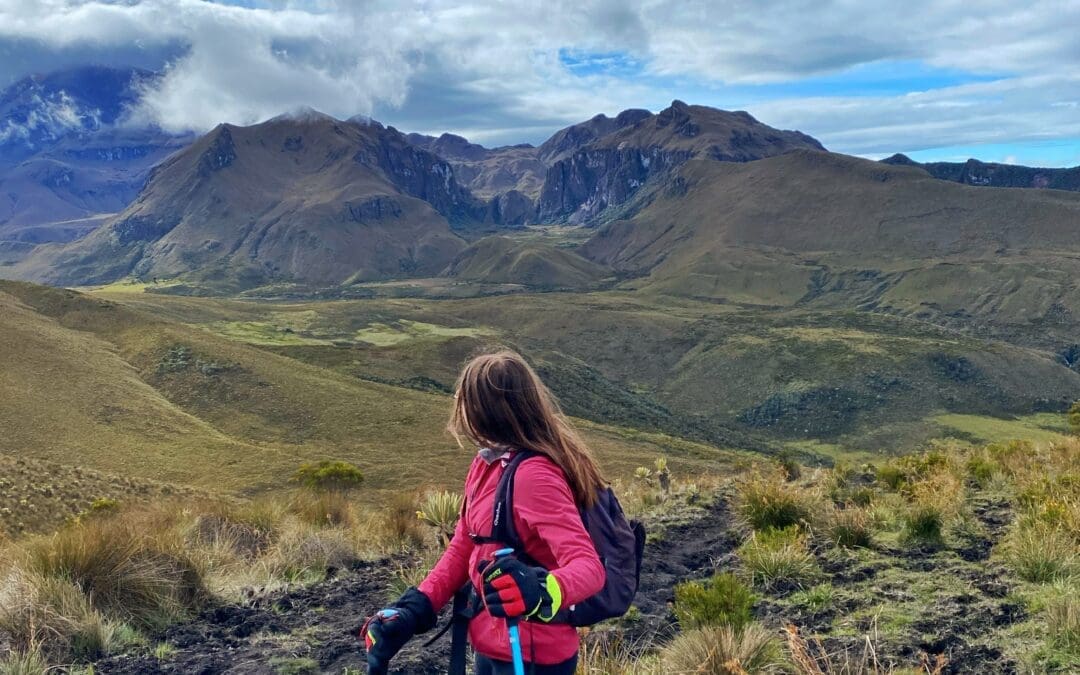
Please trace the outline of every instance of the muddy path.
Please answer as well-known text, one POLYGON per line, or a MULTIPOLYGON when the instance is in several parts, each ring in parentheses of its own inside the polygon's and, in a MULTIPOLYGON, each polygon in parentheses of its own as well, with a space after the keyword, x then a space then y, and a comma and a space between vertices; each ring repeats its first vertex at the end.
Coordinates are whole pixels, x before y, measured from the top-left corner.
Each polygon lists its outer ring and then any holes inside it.
MULTIPOLYGON (((803 635, 820 638, 820 649, 830 655, 834 664, 862 651, 866 635, 876 635, 875 647, 882 666, 916 666, 924 653, 932 658, 941 653, 948 661, 943 673, 1016 673, 1019 668, 1001 650, 999 631, 1025 618, 1025 609, 1009 597, 1014 585, 1005 570, 989 555, 1011 518, 1007 504, 992 500, 975 500, 974 513, 984 528, 979 536, 938 549, 923 549, 886 544, 857 551, 834 552, 823 546, 814 551, 822 573, 819 581, 835 589, 827 607, 800 606, 793 591, 764 594, 753 609, 758 620, 778 633, 787 624, 797 625, 803 635)), ((116 657, 97 663, 97 673, 127 675, 164 673, 301 675, 311 673, 357 674, 366 672, 357 634, 364 618, 386 604, 392 577, 404 559, 355 564, 321 583, 257 596, 245 605, 225 605, 207 609, 197 620, 171 628, 159 639, 169 645, 160 658, 148 654, 116 657)), ((621 620, 607 630, 594 630, 587 639, 600 640, 617 633, 623 645, 643 652, 665 641, 676 631, 671 608, 676 583, 739 568, 735 550, 741 540, 726 500, 720 498, 694 521, 669 524, 649 538, 634 618, 621 620)), ((445 673, 450 648, 448 636, 430 648, 417 638, 395 659, 393 673, 445 673)))
MULTIPOLYGON (((170 628, 160 639, 170 646, 162 659, 150 654, 111 657, 96 664, 96 672, 107 675, 192 674, 207 675, 225 673, 240 675, 275 673, 298 675, 310 673, 366 673, 365 663, 357 635, 365 617, 387 604, 389 586, 400 559, 357 564, 316 585, 289 589, 256 597, 246 605, 223 605, 207 609, 195 621, 170 628)), ((675 582, 705 575, 730 556, 735 544, 726 503, 721 501, 709 509, 703 518, 691 524, 668 527, 659 539, 649 542, 637 604, 642 618, 634 626, 639 632, 662 631, 671 624, 669 606, 675 582)), ((426 649, 421 639, 415 639, 394 661, 395 673, 445 673, 450 646, 448 636, 426 649)))

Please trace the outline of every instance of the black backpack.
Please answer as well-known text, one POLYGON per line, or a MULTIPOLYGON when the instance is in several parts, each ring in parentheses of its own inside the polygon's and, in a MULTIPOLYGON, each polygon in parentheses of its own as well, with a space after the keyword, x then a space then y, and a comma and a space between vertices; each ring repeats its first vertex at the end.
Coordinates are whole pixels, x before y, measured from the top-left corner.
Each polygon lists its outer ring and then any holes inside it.
MULTIPOLYGON (((600 592, 584 601, 561 611, 555 620, 578 627, 590 626, 605 620, 622 616, 629 610, 638 589, 646 535, 644 526, 639 522, 627 519, 612 488, 604 488, 598 496, 596 504, 590 508, 581 510, 582 521, 591 538, 606 572, 606 582, 600 592)), ((512 456, 501 477, 496 491, 491 540, 516 550, 521 557, 525 548, 515 530, 512 514, 515 472, 522 462, 539 454, 528 451, 518 451, 512 456)))

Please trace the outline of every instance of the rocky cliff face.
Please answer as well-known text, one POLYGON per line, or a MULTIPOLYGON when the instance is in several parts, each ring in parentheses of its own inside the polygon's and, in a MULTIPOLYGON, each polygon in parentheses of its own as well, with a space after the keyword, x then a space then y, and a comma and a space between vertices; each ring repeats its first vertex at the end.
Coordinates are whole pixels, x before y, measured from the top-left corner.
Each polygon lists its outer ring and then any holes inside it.
POLYGON ((902 154, 896 154, 881 161, 893 165, 917 166, 936 178, 974 186, 1054 189, 1074 191, 1080 191, 1080 166, 1071 168, 1040 168, 984 162, 974 159, 961 163, 940 162, 926 163, 919 163, 902 154))
POLYGON ((653 115, 646 109, 627 109, 613 118, 600 114, 585 122, 568 127, 557 132, 537 149, 538 157, 549 165, 567 157, 584 147, 612 133, 634 125, 653 115))
POLYGON ((467 227, 484 219, 485 205, 477 199, 459 182, 452 166, 444 159, 409 143, 406 136, 392 127, 384 128, 378 125, 373 144, 360 148, 353 157, 354 161, 366 167, 378 169, 406 193, 430 204, 454 226, 467 227))
POLYGON ((537 207, 537 217, 542 222, 566 221, 587 224, 609 208, 626 203, 654 176, 665 174, 693 158, 705 158, 721 161, 745 162, 786 153, 796 149, 825 149, 815 139, 798 132, 777 130, 761 123, 745 112, 727 112, 701 106, 691 106, 676 100, 670 107, 655 115, 649 115, 622 129, 612 132, 556 161, 548 171, 537 207))

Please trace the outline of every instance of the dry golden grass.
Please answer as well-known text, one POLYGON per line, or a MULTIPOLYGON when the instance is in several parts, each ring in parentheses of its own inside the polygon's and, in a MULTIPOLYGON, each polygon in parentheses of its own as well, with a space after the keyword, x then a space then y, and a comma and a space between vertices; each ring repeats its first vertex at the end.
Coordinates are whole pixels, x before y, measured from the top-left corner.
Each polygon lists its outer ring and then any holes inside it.
POLYGON ((931 658, 924 654, 921 658, 921 665, 920 669, 906 668, 898 668, 880 662, 874 640, 868 634, 865 638, 861 649, 830 653, 819 639, 808 640, 801 636, 797 627, 789 624, 784 629, 788 655, 796 675, 941 675, 948 663, 947 659, 942 655, 931 658))
POLYGON ((664 672, 681 675, 697 674, 706 675, 742 675, 776 673, 783 672, 785 665, 779 641, 772 632, 756 624, 751 624, 738 631, 728 626, 695 629, 682 633, 663 649, 661 656, 664 672))
POLYGON ((212 597, 231 602, 284 584, 314 581, 361 558, 383 557, 408 545, 435 545, 435 539, 416 526, 415 503, 408 512, 418 533, 415 541, 404 542, 386 514, 352 502, 339 493, 315 494, 302 491, 285 498, 264 497, 250 502, 179 500, 104 511, 76 520, 52 535, 22 538, 0 549, 0 644, 9 644, 22 654, 39 654, 53 664, 92 660, 110 651, 141 629, 157 630, 188 615, 212 597))
POLYGON ((825 513, 826 503, 819 489, 800 485, 787 481, 783 471, 776 470, 766 473, 756 471, 737 482, 736 509, 748 526, 757 531, 793 527, 808 528, 822 520, 825 513))

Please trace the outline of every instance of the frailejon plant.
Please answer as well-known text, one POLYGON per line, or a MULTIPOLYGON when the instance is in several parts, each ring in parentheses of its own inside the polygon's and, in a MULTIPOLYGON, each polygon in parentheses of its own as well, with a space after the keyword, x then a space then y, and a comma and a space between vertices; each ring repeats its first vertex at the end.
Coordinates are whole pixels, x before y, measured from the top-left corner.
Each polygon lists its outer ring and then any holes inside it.
POLYGON ((666 457, 658 457, 655 461, 655 475, 662 493, 666 495, 670 493, 671 485, 671 475, 666 457))
POLYGON ((436 530, 442 544, 448 546, 454 534, 460 516, 463 499, 459 493, 447 491, 429 492, 423 500, 416 515, 423 522, 436 530))
POLYGON ((680 583, 675 588, 674 612, 683 630, 704 627, 729 627, 738 632, 752 621, 752 607, 757 598, 746 585, 733 574, 724 572, 704 581, 695 581, 680 583))

